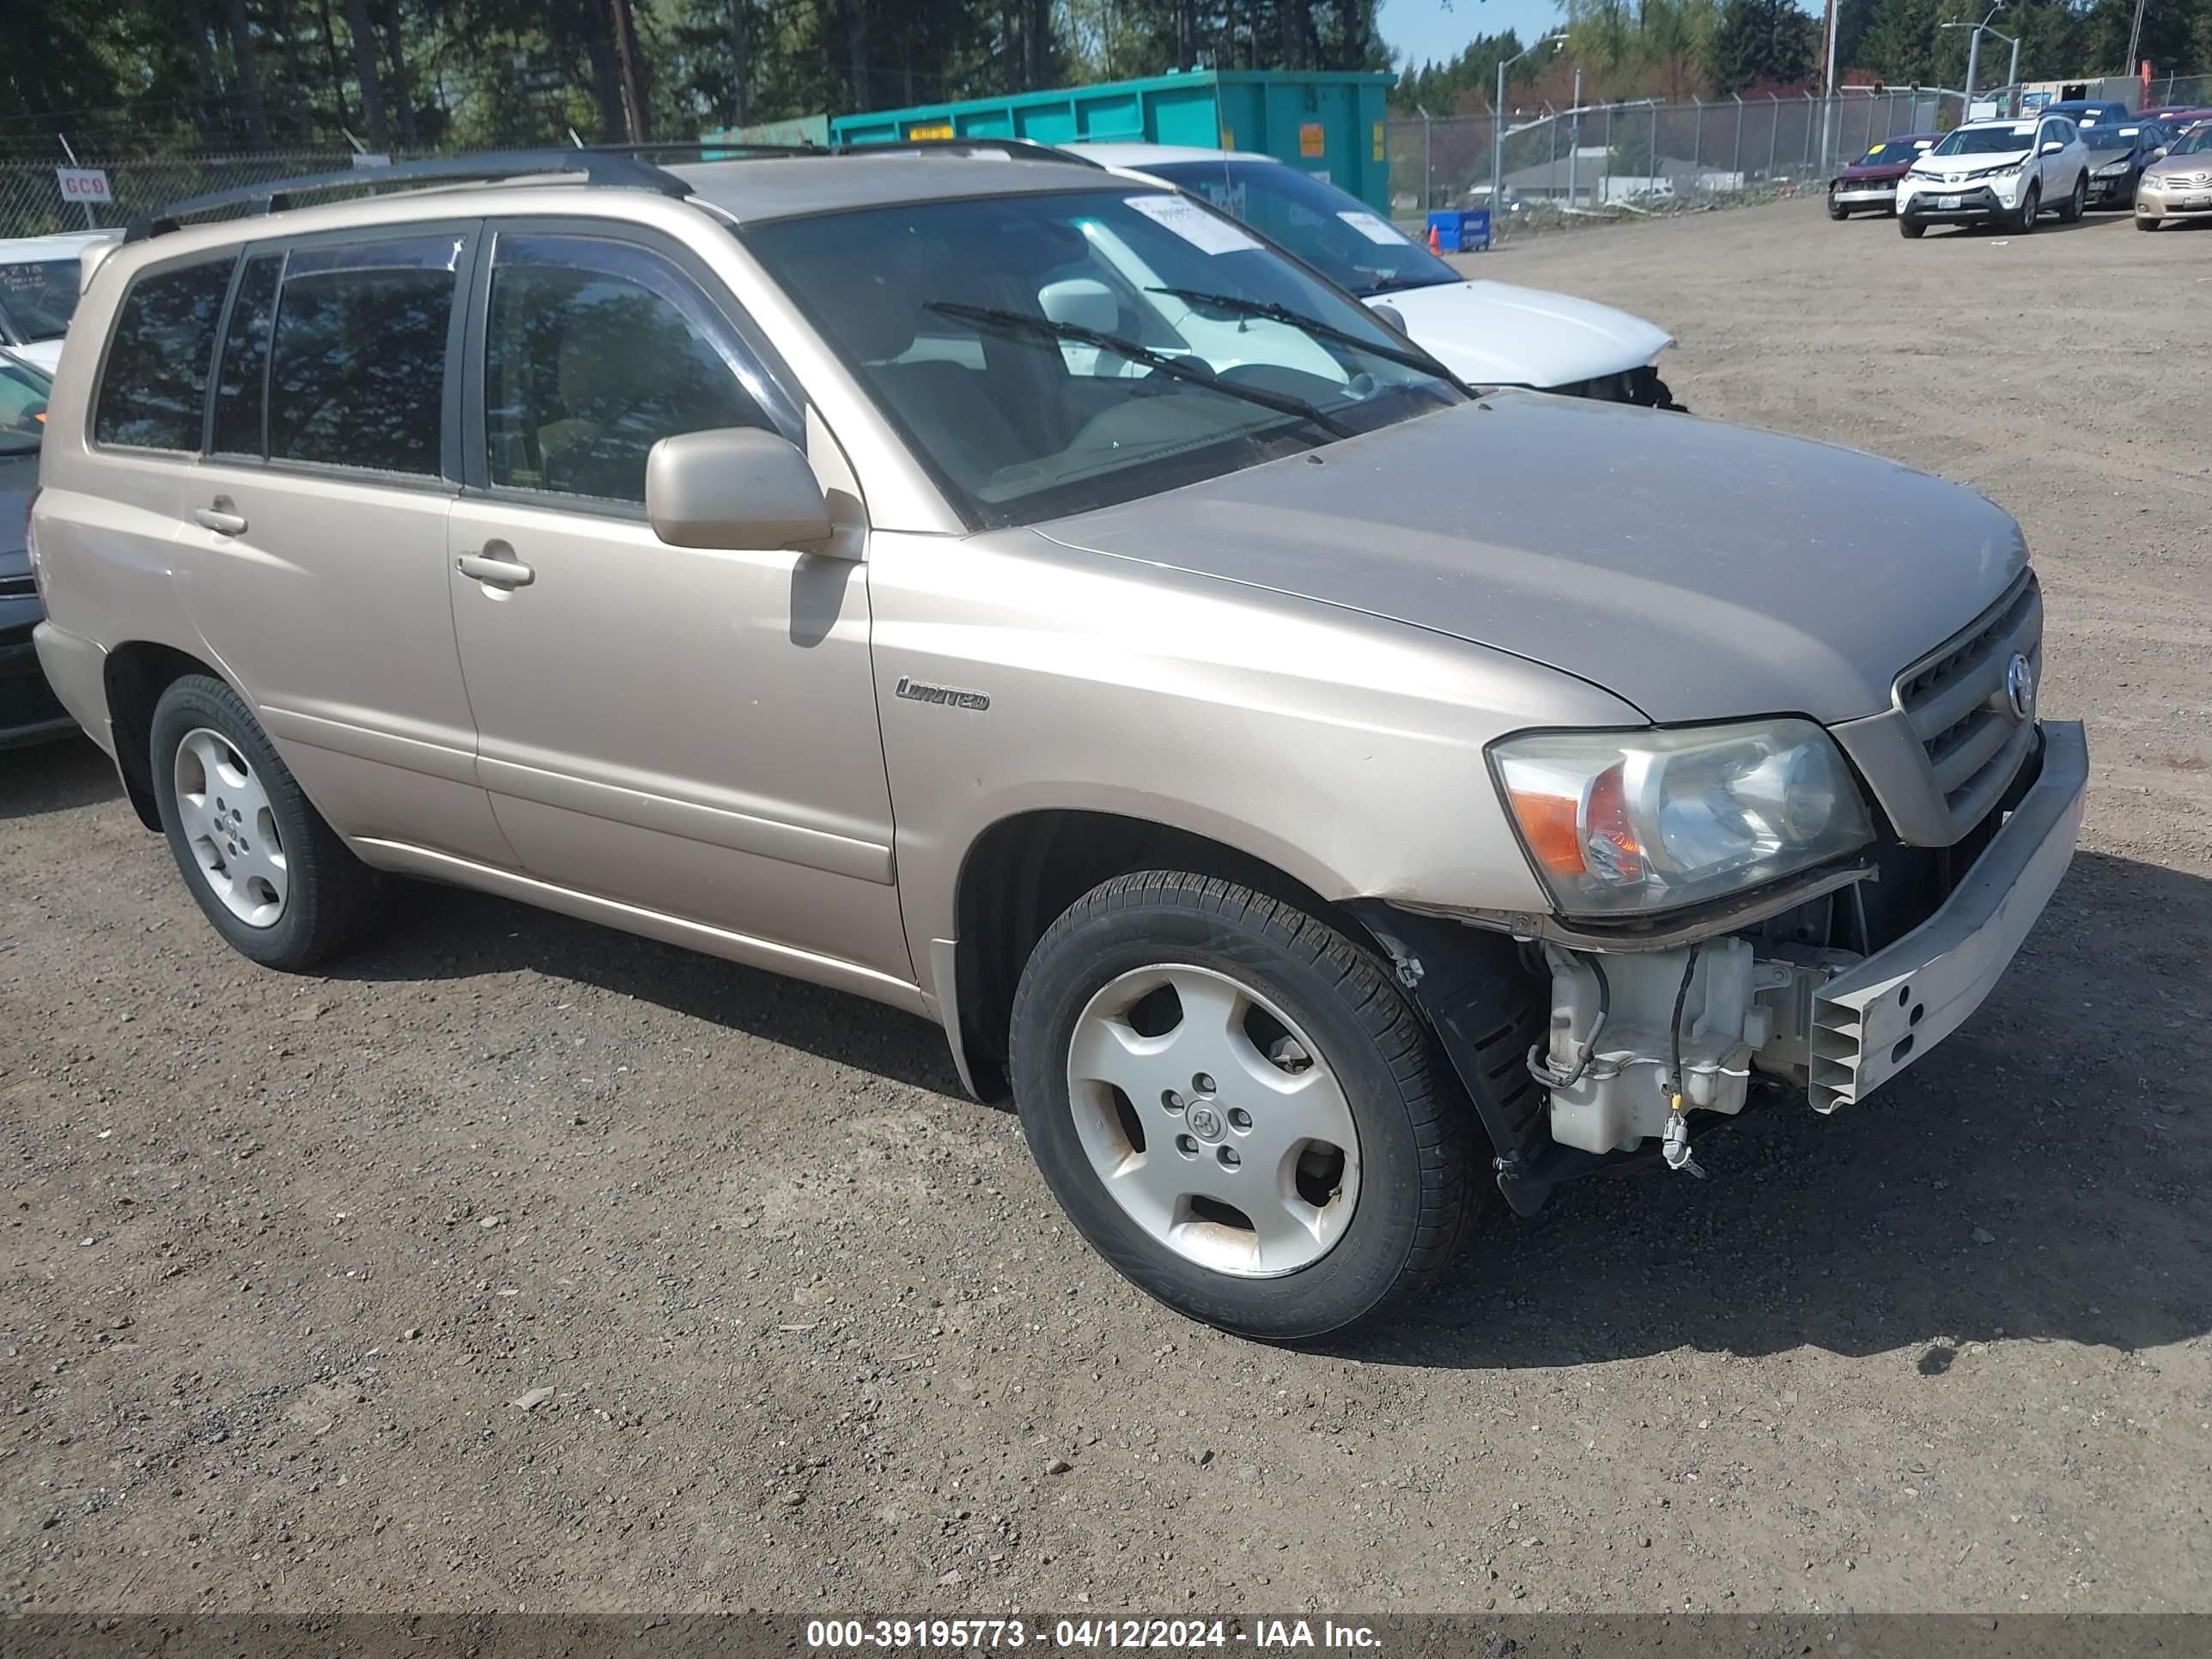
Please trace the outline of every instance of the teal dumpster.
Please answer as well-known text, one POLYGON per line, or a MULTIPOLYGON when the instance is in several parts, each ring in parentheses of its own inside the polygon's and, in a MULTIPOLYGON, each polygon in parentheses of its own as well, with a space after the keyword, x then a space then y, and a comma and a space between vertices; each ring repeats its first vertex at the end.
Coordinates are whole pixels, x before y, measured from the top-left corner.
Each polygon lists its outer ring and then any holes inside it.
POLYGON ((835 117, 830 124, 832 143, 860 144, 936 138, 1023 138, 1042 143, 1138 142, 1232 149, 1267 154, 1328 179, 1386 216, 1390 207, 1384 123, 1392 75, 1364 72, 1199 71, 1131 81, 835 117))

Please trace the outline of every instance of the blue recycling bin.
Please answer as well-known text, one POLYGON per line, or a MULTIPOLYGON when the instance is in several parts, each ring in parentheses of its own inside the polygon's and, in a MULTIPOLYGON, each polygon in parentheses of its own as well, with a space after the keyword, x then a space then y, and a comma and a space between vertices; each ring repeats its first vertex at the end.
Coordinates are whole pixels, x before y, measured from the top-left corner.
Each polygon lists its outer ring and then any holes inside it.
POLYGON ((1491 214, 1487 209, 1433 211, 1428 215, 1428 225, 1434 235, 1437 250, 1444 252, 1468 252, 1489 250, 1491 244, 1491 214))

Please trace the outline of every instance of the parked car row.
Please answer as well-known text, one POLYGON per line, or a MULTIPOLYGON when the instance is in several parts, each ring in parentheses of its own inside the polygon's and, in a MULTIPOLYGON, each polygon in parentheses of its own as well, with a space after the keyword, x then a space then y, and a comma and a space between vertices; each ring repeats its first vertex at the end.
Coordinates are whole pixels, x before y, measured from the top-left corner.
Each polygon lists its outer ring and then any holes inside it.
POLYGON ((1692 1134, 1768 1092, 1845 1107, 1923 1059, 1987 997, 2068 866, 2087 777, 2081 726, 2038 718, 2044 603, 2019 526, 1984 498, 1876 457, 1601 398, 1476 388, 1316 266, 1333 256, 1417 278, 1373 298, 1454 288, 1331 199, 1214 161, 1257 226, 1279 204, 1313 262, 1152 177, 1030 149, 954 147, 675 166, 573 150, 334 175, 179 204, 94 266, 52 390, 30 532, 40 661, 218 935, 256 963, 304 971, 363 939, 395 874, 476 888, 847 990, 939 1021, 964 1083, 1014 1103, 1048 1189, 1113 1267, 1189 1316, 1276 1341, 1352 1327, 1446 1273, 1486 1194, 1531 1212, 1559 1183, 1640 1155, 1698 1175, 1692 1134))
POLYGON ((1832 179, 1827 197, 1829 216, 1838 221, 1867 211, 1896 217, 1902 235, 1917 240, 1933 224, 1981 226, 2027 233, 2045 212, 2075 222, 2093 207, 2130 208, 2140 229, 2157 229, 2166 221, 2212 215, 2211 180, 2199 179, 2212 138, 2212 113, 2179 111, 2172 120, 2131 115, 2114 104, 2055 104, 2028 116, 1967 123, 1948 134, 1906 134, 1884 139, 1832 179))

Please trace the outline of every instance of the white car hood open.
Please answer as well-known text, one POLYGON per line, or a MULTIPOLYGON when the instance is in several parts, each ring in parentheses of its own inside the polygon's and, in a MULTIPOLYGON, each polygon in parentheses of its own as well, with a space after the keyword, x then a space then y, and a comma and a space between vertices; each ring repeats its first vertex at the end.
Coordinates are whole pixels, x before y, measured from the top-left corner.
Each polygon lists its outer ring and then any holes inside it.
POLYGON ((1467 381, 1557 387, 1643 367, 1673 340, 1653 325, 1616 309, 1572 297, 1486 280, 1386 290, 1370 297, 1367 303, 1390 307, 1404 319, 1410 337, 1467 381))

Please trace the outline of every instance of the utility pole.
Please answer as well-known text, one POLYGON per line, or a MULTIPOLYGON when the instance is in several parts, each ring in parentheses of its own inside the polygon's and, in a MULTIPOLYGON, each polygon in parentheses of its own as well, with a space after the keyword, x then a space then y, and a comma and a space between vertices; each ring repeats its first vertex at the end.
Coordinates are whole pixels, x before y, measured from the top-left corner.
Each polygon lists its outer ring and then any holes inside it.
POLYGON ((2137 58, 2144 10, 2145 0, 2136 0, 2124 68, 2129 75, 2133 76, 2138 72, 2139 62, 2137 58))
POLYGON ((1567 179, 1567 205, 1571 210, 1576 205, 1577 197, 1576 191, 1579 145, 1582 80, 1582 67, 1577 64, 1574 75, 1567 179))
POLYGON ((1838 0, 1828 0, 1826 8, 1825 71, 1823 82, 1824 103, 1821 150, 1823 171, 1832 173, 1833 169, 1832 149, 1830 133, 1830 114, 1835 108, 1838 47, 1838 0))
POLYGON ((1493 238, 1503 227, 1502 164, 1506 75, 1510 66, 1547 46, 1555 47, 1565 40, 1564 33, 1544 39, 1521 52, 1499 63, 1497 73, 1497 92, 1493 109, 1493 128, 1492 185, 1490 204, 1493 238))

